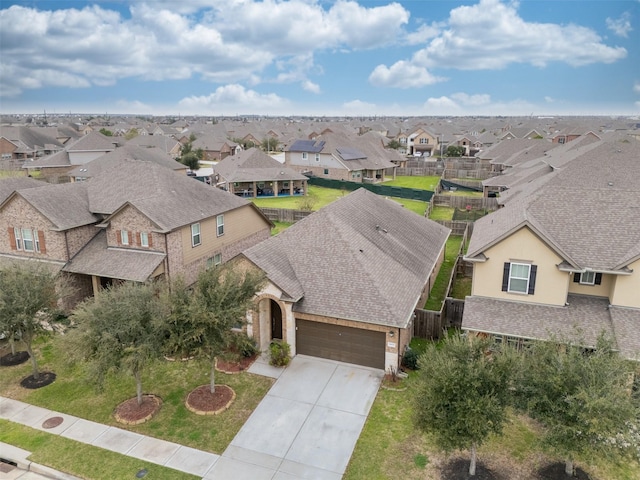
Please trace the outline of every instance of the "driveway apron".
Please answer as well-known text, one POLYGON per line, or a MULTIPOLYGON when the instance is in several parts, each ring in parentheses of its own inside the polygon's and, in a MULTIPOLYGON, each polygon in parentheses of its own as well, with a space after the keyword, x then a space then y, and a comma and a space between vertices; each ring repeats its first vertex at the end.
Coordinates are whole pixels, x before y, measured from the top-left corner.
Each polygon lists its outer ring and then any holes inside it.
POLYGON ((297 355, 279 376, 276 382, 204 479, 232 478, 236 480, 250 479, 255 480, 265 479, 276 480, 304 479, 333 480, 342 478, 375 397, 384 374, 381 370, 312 357, 297 355))

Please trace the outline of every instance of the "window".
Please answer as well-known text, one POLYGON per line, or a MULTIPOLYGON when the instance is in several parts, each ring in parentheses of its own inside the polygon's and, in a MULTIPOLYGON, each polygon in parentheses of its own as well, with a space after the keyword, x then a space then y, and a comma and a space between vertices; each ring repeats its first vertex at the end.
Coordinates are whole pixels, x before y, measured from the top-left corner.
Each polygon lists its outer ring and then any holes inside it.
POLYGON ((191 225, 191 227, 192 247, 194 247, 199 245, 201 244, 200 223, 196 223, 191 225))
POLYGON ((329 175, 329 169, 324 169, 324 173, 325 175, 329 175))
POLYGON ((129 245, 129 238, 128 231, 124 230, 121 230, 120 232, 120 236, 121 244, 124 245, 129 245))
POLYGON ((217 218, 217 236, 222 236, 224 233, 224 215, 218 215, 217 218))
POLYGON ((537 270, 537 266, 524 263, 512 263, 506 262, 504 266, 502 287, 502 291, 513 293, 519 293, 533 295, 535 290, 535 285, 537 270))
POLYGON ((220 252, 212 257, 208 258, 206 268, 209 269, 221 264, 222 262, 220 252))
POLYGON ((427 138, 420 138, 420 139, 419 143, 422 144, 427 144, 429 143, 429 139, 427 138))
POLYGON ((406 145, 407 141, 407 138, 405 137, 401 137, 399 143, 403 145, 406 145))
POLYGON ((319 153, 316 153, 315 156, 315 160, 317 163, 320 159, 320 157, 319 153))
POLYGON ((144 232, 141 232, 140 235, 140 246, 145 247, 149 247, 149 238, 148 233, 144 232))
POLYGON ((22 238, 20 229, 16 228, 14 228, 14 233, 16 249, 18 250, 22 250, 22 238))
POLYGON ((574 283, 579 283, 585 285, 601 285, 602 279, 602 273, 590 271, 586 272, 580 273, 574 273, 574 280, 573 278, 574 283))
POLYGON ((22 238, 24 251, 34 251, 34 246, 33 233, 31 229, 24 229, 24 227, 21 231, 22 238))
POLYGON ((307 152, 302 152, 302 159, 305 160, 309 157, 308 156, 307 152))

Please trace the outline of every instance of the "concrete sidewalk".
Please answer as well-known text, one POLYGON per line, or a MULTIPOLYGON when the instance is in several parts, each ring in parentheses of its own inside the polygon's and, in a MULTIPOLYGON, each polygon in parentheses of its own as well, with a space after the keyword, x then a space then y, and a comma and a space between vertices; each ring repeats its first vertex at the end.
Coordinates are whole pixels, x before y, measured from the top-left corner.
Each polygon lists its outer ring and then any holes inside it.
MULTIPOLYGON (((260 358, 250 367, 249 372, 274 378, 276 382, 254 411, 222 455, 218 455, 31 405, 12 399, 0 397, 0 418, 50 433, 201 477, 207 480, 283 480, 300 479, 339 480, 343 475, 384 375, 383 371, 311 357, 297 355, 286 369, 271 367, 265 358, 260 358), (58 421, 53 428, 47 428, 55 416, 58 421)), ((32 463, 27 460, 30 453, 12 446, 0 443, 0 457, 16 462, 18 458, 25 463, 20 468, 32 470, 23 477, 0 477, 7 478, 35 479, 32 463)), ((48 468, 51 474, 48 478, 70 480, 74 478, 48 468)))

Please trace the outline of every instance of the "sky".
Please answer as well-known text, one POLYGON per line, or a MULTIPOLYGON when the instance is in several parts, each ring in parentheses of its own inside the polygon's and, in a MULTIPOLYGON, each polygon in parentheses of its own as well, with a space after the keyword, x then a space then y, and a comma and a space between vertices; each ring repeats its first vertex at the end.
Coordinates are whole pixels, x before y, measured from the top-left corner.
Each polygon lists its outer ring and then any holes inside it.
POLYGON ((289 0, 114 0, 108 1, 0 0, 0 113, 79 113, 204 116, 261 115, 355 116, 582 115, 640 115, 640 0, 395 0, 289 0))

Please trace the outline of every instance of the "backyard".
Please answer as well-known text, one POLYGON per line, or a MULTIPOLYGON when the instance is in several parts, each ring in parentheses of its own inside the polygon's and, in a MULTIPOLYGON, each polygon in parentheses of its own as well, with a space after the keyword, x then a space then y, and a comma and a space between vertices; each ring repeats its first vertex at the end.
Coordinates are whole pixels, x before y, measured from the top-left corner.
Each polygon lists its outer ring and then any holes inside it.
POLYGON ((448 238, 445 249, 445 258, 431 290, 430 295, 425 304, 424 309, 429 310, 440 311, 443 302, 447 294, 447 289, 452 270, 455 264, 460 248, 463 236, 452 236, 448 238))

